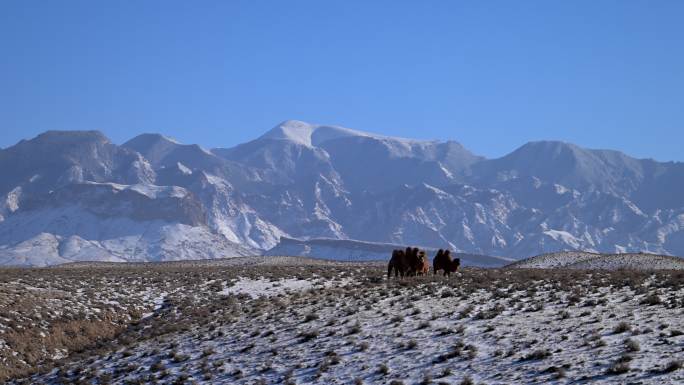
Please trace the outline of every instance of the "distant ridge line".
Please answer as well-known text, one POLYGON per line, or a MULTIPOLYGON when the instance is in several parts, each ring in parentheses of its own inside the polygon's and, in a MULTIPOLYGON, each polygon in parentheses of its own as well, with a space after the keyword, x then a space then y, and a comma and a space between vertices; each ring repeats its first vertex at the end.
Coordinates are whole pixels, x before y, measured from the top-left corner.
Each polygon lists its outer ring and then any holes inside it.
POLYGON ((539 268, 543 269, 554 268, 605 270, 631 269, 640 270, 663 270, 672 269, 679 270, 684 269, 684 258, 676 256, 647 253, 602 253, 578 251, 561 251, 542 254, 515 262, 505 266, 505 268, 539 268))

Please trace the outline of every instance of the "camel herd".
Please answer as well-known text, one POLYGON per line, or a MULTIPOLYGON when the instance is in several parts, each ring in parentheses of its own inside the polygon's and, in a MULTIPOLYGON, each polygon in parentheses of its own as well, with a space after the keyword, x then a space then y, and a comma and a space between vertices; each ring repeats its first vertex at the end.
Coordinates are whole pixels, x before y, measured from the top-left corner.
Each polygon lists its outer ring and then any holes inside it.
MULTIPOLYGON (((393 272, 396 277, 423 275, 429 274, 429 260, 424 250, 420 250, 416 248, 407 247, 405 250, 394 250, 388 265, 388 280, 393 272)), ((460 265, 460 258, 452 259, 449 250, 439 249, 433 260, 433 273, 436 274, 439 270, 443 270, 443 275, 448 276, 453 272, 456 272, 460 265)))

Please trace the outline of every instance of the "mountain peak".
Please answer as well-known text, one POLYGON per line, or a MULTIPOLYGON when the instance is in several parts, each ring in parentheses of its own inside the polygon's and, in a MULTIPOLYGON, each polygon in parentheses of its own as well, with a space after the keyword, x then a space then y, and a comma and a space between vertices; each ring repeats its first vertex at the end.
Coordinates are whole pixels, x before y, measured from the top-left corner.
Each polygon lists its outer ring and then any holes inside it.
POLYGON ((137 136, 123 144, 122 147, 136 151, 142 155, 155 167, 175 165, 176 162, 181 162, 186 166, 192 169, 199 167, 211 167, 208 165, 215 165, 222 162, 213 153, 197 144, 182 144, 172 138, 156 133, 145 133, 137 136))
POLYGON ((136 148, 163 145, 169 146, 180 145, 180 143, 174 139, 157 133, 143 133, 131 139, 122 145, 125 147, 136 149, 136 148))
POLYGON ((587 161, 588 158, 592 158, 591 152, 573 144, 561 141, 551 141, 545 140, 543 141, 534 141, 528 142, 502 158, 505 163, 509 164, 521 162, 526 163, 525 167, 537 168, 549 166, 547 165, 536 164, 541 158, 548 162, 553 161, 555 166, 559 166, 558 162, 566 166, 580 162, 587 161))
POLYGON ((24 143, 28 142, 37 143, 48 145, 60 145, 81 142, 91 142, 110 143, 109 139, 101 132, 96 130, 80 131, 75 131, 49 130, 40 134, 34 138, 27 141, 25 139, 19 143, 25 142, 24 143))
POLYGON ((407 143, 426 143, 430 141, 387 136, 348 128, 334 125, 319 125, 297 120, 288 120, 281 123, 260 137, 259 139, 286 140, 309 147, 314 147, 331 140, 348 137, 356 137, 371 138, 381 140, 390 140, 396 142, 407 143))
POLYGON ((278 125, 263 135, 260 139, 285 140, 300 144, 309 147, 317 146, 326 141, 338 138, 351 136, 374 137, 380 136, 364 132, 337 126, 318 125, 296 120, 287 120, 278 125))
POLYGON ((290 141, 307 146, 312 146, 311 138, 313 133, 317 126, 302 121, 294 120, 288 120, 279 124, 258 139, 264 139, 283 140, 290 141))
POLYGON ((541 152, 546 153, 559 152, 565 150, 570 150, 572 151, 581 150, 581 148, 571 143, 563 141, 545 140, 538 141, 532 141, 528 142, 513 152, 521 151, 532 152, 541 152))

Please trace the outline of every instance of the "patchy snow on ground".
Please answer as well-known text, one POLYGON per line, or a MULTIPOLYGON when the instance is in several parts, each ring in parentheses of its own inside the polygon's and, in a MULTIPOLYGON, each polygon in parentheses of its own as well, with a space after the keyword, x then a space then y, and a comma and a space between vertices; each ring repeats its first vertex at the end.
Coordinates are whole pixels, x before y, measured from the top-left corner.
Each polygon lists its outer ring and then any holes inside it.
POLYGON ((219 293, 225 295, 230 295, 245 294, 255 298, 262 296, 268 297, 273 296, 318 288, 324 288, 333 286, 342 287, 351 281, 347 278, 334 283, 319 277, 312 277, 307 279, 291 278, 275 280, 271 280, 263 278, 254 279, 241 277, 229 283, 231 284, 219 293))
MULTIPOLYGON (((136 321, 105 348, 72 355, 62 360, 60 367, 27 378, 27 383, 107 383, 344 384, 408 384, 431 383, 521 384, 534 383, 576 384, 593 383, 676 384, 684 382, 684 276, 679 271, 619 271, 495 269, 468 268, 450 279, 434 276, 387 280, 382 267, 370 264, 320 264, 261 264, 203 268, 193 265, 164 264, 163 271, 146 280, 134 279, 137 270, 124 271, 132 287, 140 288, 146 308, 154 313, 136 321)), ((142 272, 151 268, 142 264, 135 268, 142 272)))
POLYGON ((241 277, 229 287, 221 291, 222 295, 239 294, 247 294, 254 298, 261 296, 271 296, 284 293, 290 291, 299 291, 314 288, 314 282, 304 279, 285 279, 274 281, 263 279, 250 279, 241 277))
POLYGON ((153 305, 151 310, 152 311, 143 313, 142 318, 144 319, 153 316, 162 306, 168 295, 168 293, 166 292, 162 292, 152 299, 151 296, 146 296, 144 299, 149 303, 151 298, 151 302, 153 305))

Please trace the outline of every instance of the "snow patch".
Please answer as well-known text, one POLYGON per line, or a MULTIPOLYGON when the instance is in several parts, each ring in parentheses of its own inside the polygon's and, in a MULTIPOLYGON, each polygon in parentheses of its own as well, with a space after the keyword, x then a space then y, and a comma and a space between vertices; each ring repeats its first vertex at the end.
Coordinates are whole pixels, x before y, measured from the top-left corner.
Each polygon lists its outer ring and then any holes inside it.
POLYGON ((254 298, 264 296, 268 297, 289 292, 298 291, 302 291, 314 288, 316 286, 326 287, 331 285, 330 281, 322 282, 318 282, 307 279, 302 279, 290 278, 273 281, 268 279, 253 279, 241 277, 232 285, 219 293, 223 295, 240 294, 246 294, 254 298))

